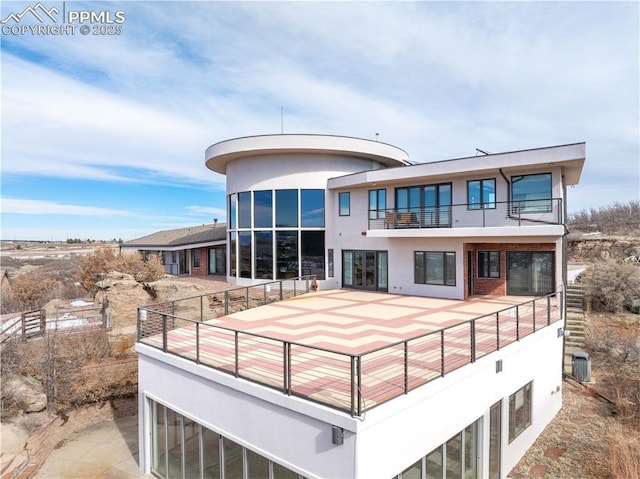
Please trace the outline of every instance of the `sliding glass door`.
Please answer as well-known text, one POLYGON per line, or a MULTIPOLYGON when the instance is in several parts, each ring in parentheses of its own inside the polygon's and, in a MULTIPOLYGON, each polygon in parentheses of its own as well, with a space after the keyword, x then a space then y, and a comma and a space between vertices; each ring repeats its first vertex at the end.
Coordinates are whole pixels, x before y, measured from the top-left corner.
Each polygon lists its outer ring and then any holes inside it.
POLYGON ((386 251, 343 250, 343 286, 346 287, 378 291, 386 291, 388 287, 388 256, 386 251))
POLYGON ((536 296, 548 294, 554 291, 555 275, 554 252, 509 251, 507 254, 507 294, 512 295, 536 295, 536 296))

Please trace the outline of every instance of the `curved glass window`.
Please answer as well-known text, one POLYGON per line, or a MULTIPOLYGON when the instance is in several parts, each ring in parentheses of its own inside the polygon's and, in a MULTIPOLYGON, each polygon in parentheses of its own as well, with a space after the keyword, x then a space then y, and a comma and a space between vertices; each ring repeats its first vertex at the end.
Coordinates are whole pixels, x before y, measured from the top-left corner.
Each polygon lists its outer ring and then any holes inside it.
POLYGON ((324 190, 316 189, 303 189, 301 192, 301 227, 325 227, 325 197, 324 190))
POLYGON ((228 221, 229 225, 229 229, 236 229, 236 222, 237 200, 237 196, 234 192, 234 194, 229 195, 229 216, 228 221))
POLYGON ((269 190, 265 191, 254 191, 254 228, 268 228, 272 227, 273 205, 273 196, 272 191, 269 190))
POLYGON ((276 190, 276 227, 298 227, 298 190, 276 190))
POLYGON ((273 279, 273 233, 270 231, 258 231, 254 233, 255 243, 255 265, 254 270, 256 279, 273 279))
POLYGON ((242 192, 238 194, 238 228, 251 228, 251 192, 242 192))
POLYGON ((280 231, 276 233, 276 252, 277 270, 276 279, 282 279, 293 278, 298 276, 298 233, 295 231, 280 231))
POLYGON ((239 269, 240 277, 245 278, 252 278, 251 250, 251 236, 251 232, 238 232, 239 248, 239 269))

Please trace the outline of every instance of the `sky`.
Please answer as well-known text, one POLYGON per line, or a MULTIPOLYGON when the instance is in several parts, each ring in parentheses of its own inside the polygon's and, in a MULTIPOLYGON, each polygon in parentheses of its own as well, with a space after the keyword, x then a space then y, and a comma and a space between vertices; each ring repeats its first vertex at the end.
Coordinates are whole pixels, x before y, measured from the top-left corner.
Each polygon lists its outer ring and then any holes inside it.
POLYGON ((569 213, 640 200, 640 2, 400 2, 213 2, 203 1, 71 2, 38 0, 31 2, 1 1, 2 30, 0 51, 1 123, 1 232, 2 240, 132 239, 161 230, 226 220, 224 177, 205 168, 205 149, 216 142, 243 136, 285 133, 333 134, 381 140, 406 150, 413 162, 428 162, 476 155, 476 148, 494 153, 586 141, 587 157, 580 184, 568 190, 569 213), (30 11, 17 18, 29 6, 41 14, 42 23, 30 11), (77 20, 84 11, 90 18, 82 23, 77 20), (43 8, 59 21, 44 17, 43 8), (50 28, 34 35, 37 26, 50 28))

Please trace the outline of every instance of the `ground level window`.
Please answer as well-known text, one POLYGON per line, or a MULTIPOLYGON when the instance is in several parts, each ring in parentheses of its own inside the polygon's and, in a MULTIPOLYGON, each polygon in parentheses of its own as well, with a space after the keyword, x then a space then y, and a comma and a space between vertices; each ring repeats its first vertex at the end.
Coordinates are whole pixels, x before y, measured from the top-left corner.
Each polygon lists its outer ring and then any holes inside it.
POLYGON ((414 254, 414 281, 418 284, 426 284, 456 286, 456 275, 455 252, 432 252, 416 251, 414 254))
POLYGON ((192 259, 193 267, 195 268, 199 268, 200 266, 200 250, 198 249, 193 249, 192 252, 192 259))
POLYGON ((530 382, 509 397, 509 441, 510 443, 517 437, 527 428, 531 425, 531 409, 532 411, 531 395, 532 383, 530 382))
POLYGON ((478 278, 500 278, 500 251, 478 251, 477 272, 478 278))

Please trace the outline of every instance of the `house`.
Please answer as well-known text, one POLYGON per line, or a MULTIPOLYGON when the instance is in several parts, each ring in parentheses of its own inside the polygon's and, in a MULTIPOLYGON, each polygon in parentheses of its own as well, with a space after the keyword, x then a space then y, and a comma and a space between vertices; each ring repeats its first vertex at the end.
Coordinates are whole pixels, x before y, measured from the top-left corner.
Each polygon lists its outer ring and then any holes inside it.
POLYGON ((137 251, 145 258, 152 254, 160 255, 166 272, 173 275, 192 275, 196 276, 217 275, 224 275, 226 271, 226 224, 216 222, 209 224, 161 231, 125 242, 119 247, 123 251, 137 251))
POLYGON ((584 143, 491 154, 421 164, 411 161, 403 149, 375 141, 326 135, 271 135, 233 139, 214 144, 206 150, 206 167, 227 177, 227 279, 236 289, 138 309, 140 469, 159 477, 380 478, 504 478, 560 409, 565 308, 566 258, 565 229, 567 186, 578 184, 585 159, 584 143), (316 279, 319 290, 310 294, 309 281, 316 279))

